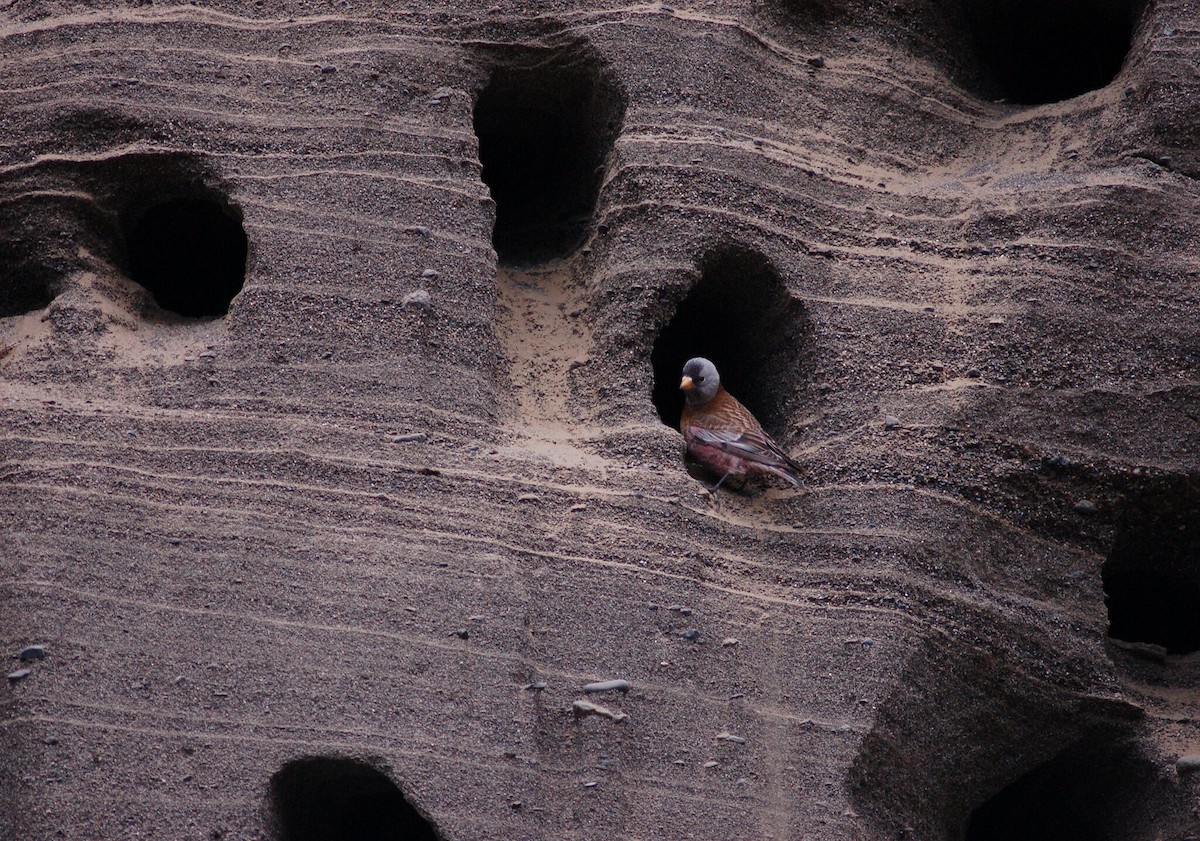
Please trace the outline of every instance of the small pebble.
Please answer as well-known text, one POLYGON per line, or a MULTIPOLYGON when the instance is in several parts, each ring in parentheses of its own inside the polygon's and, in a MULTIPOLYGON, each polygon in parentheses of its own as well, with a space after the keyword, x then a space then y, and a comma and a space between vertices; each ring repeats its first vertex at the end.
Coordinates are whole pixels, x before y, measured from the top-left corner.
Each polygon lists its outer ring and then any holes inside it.
POLYGON ((607 718, 616 723, 621 723, 628 719, 628 715, 622 712, 616 712, 605 707, 597 705, 585 700, 576 700, 572 706, 572 710, 576 718, 582 718, 588 716, 595 715, 607 718))
POLYGON ((885 417, 884 424, 884 428, 890 430, 900 427, 901 423, 899 417, 888 415, 890 416, 885 417))
POLYGON ((533 502, 540 501, 541 497, 537 494, 531 493, 520 494, 517 498, 517 502, 533 502))
POLYGON ((993 317, 988 319, 988 324, 992 326, 1001 326, 1006 323, 1004 318, 1000 317, 993 317))
POLYGON ((469 633, 468 629, 464 628, 460 628, 455 631, 456 637, 457 635, 460 639, 467 640, 469 637, 469 633))
POLYGON ((979 379, 982 375, 980 370, 976 368, 971 368, 966 371, 966 377, 973 379, 979 379))
POLYGON ((746 739, 742 737, 731 734, 727 732, 723 732, 716 735, 715 739, 726 741, 737 744, 746 744, 746 739))
POLYGON ((547 688, 547 684, 543 681, 538 681, 529 684, 522 688, 526 691, 541 692, 547 688))
POLYGON ((336 66, 332 64, 326 64, 322 65, 320 69, 322 74, 331 74, 336 72, 336 66))
POLYGON ((1073 506, 1074 511, 1078 513, 1089 515, 1095 514, 1099 511, 1097 507, 1091 500, 1078 500, 1073 506))
POLYGON ((711 760, 704 763, 703 766, 705 768, 711 768, 716 767, 719 763, 711 760))
POLYGON ((431 297, 427 290, 416 290, 406 295, 402 301, 402 307, 407 308, 411 307, 424 308, 428 307, 431 302, 431 297))
POLYGON ((593 781, 583 783, 583 787, 588 788, 593 788, 597 786, 599 782, 593 781))
POLYGON ((20 669, 7 675, 7 679, 12 683, 18 682, 28 677, 32 673, 30 669, 20 669))
POLYGON ((574 513, 586 510, 587 506, 585 503, 578 503, 570 506, 569 511, 574 513))
POLYGON ((736 638, 729 637, 722 640, 721 645, 724 647, 730 647, 739 645, 739 640, 736 638))
POLYGON ((19 656, 20 661, 25 662, 36 660, 41 660, 45 659, 47 655, 44 647, 40 645, 32 645, 24 648, 20 651, 19 656))
POLYGON ((630 686, 628 681, 621 679, 615 679, 589 683, 583 687, 583 691, 588 694, 595 693, 613 691, 618 691, 624 693, 629 692, 630 686))
POLYGON ((1178 758, 1176 764, 1177 773, 1191 773, 1200 771, 1200 754, 1195 754, 1183 756, 1178 758))
POLYGON ((824 57, 821 55, 817 55, 808 59, 807 62, 810 66, 818 69, 826 67, 826 63, 824 57))
POLYGON ((698 640, 700 636, 700 630, 692 628, 681 633, 683 638, 693 642, 698 640))
POLYGON ((423 443, 427 441, 427 435, 422 432, 401 434, 393 436, 389 439, 391 443, 423 443))
POLYGON ((439 272, 433 269, 425 269, 422 273, 422 277, 426 279, 434 279, 439 276, 439 272))

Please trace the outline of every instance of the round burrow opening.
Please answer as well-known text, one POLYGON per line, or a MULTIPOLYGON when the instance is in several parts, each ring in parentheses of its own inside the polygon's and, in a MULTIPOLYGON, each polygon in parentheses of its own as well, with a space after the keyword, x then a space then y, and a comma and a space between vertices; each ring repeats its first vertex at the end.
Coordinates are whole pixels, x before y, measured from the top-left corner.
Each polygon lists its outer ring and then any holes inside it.
POLYGON ((170 199, 149 206, 125 231, 129 276, 149 291, 162 309, 193 318, 218 317, 227 314, 232 300, 241 290, 244 282, 248 250, 248 239, 237 210, 213 198, 188 197, 170 199))
POLYGON ((715 363, 725 388, 746 406, 772 434, 783 434, 790 400, 801 385, 806 363, 811 329, 803 303, 789 294, 779 273, 766 257, 748 248, 733 246, 711 250, 701 260, 699 277, 655 340, 651 355, 654 374, 652 400, 664 424, 678 429, 684 399, 679 389, 683 365, 689 358, 703 356, 715 363))
POLYGON ((1005 3, 994 0, 964 0, 965 17, 975 43, 984 76, 990 78, 992 92, 1013 103, 1033 105, 1064 100, 1108 85, 1120 71, 1130 49, 1136 24, 1145 5, 1145 0, 1011 0, 1005 3))
POLYGON ((1162 478, 1130 495, 1118 516, 1112 549, 1101 570, 1108 611, 1110 637, 1129 642, 1150 643, 1164 647, 1169 654, 1184 654, 1200 650, 1200 484, 1195 477, 1162 478))
POLYGON ((1128 742, 1098 738, 1079 743, 1019 777, 971 812, 963 838, 967 841, 1121 841, 1137 837, 1146 820, 1153 818, 1157 799, 1153 791, 1156 775, 1154 765, 1134 750, 1128 742))
POLYGON ((270 779, 269 800, 277 841, 438 841, 440 837, 433 826, 405 797, 396 784, 383 773, 365 762, 341 757, 307 757, 287 763, 270 779))
POLYGON ((592 220, 608 154, 622 126, 627 100, 613 73, 591 47, 580 43, 558 48, 517 47, 502 55, 485 89, 479 94, 474 111, 474 127, 478 139, 483 178, 497 207, 492 243, 502 263, 536 262, 569 254, 582 243, 592 220))

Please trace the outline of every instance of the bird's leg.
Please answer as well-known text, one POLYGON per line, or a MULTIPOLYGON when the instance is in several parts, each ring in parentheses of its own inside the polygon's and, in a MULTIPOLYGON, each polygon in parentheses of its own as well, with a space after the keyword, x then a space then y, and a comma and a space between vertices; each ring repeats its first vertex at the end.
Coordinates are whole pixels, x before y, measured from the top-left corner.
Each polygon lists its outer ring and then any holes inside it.
POLYGON ((713 493, 714 495, 718 488, 733 474, 727 471, 714 485, 710 486, 706 486, 710 493, 713 493))

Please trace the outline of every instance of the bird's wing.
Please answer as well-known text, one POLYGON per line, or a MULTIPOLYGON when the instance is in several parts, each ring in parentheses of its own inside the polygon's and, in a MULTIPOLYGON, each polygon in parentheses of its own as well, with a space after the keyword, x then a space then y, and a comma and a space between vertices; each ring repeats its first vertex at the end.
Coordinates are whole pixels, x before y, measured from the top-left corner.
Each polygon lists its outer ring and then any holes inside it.
POLYGON ((738 432, 725 430, 713 430, 691 424, 685 431, 685 438, 694 442, 716 447, 722 451, 747 460, 774 467, 796 467, 795 463, 760 429, 751 429, 738 432))

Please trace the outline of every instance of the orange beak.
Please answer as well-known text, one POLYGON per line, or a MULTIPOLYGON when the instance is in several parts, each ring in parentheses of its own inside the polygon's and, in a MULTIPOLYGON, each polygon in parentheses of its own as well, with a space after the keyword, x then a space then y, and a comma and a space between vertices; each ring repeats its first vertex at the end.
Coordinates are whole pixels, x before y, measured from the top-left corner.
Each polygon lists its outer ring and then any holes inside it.
POLYGON ((683 376, 680 386, 681 390, 686 392, 692 390, 694 387, 694 382, 690 376, 683 376))

